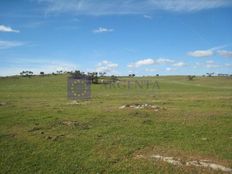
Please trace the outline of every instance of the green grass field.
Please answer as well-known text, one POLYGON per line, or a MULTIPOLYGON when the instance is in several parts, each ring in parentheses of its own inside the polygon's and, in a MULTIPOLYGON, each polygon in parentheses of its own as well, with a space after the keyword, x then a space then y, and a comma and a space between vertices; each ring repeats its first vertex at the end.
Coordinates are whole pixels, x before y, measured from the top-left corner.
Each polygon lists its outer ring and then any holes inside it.
POLYGON ((207 159, 232 169, 232 79, 223 77, 198 77, 190 82, 185 76, 162 77, 137 77, 130 80, 158 80, 161 89, 117 88, 106 89, 103 85, 92 85, 92 100, 72 104, 67 98, 67 76, 63 75, 42 77, 36 76, 31 78, 21 77, 0 78, 0 173, 85 173, 185 173, 221 173, 212 169, 189 166, 177 166, 161 161, 153 160, 147 156, 154 154, 176 157, 183 159, 207 159), (158 105, 161 109, 155 112, 151 109, 135 109, 131 108, 119 109, 120 106, 128 104, 145 104, 158 105), (143 158, 138 158, 139 154, 143 158))

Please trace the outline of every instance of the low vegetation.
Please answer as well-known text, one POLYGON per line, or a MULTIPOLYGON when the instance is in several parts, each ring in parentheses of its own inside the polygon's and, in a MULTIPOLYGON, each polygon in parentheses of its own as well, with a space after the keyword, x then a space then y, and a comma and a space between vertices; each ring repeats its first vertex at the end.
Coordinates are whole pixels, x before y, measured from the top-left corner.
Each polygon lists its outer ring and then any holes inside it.
POLYGON ((231 132, 232 126, 232 79, 225 77, 194 77, 194 81, 185 76, 133 77, 117 78, 117 83, 130 80, 141 80, 158 81, 160 88, 105 88, 104 84, 93 84, 91 88, 91 100, 83 101, 68 101, 67 96, 67 74, 52 76, 34 76, 30 78, 18 77, 0 78, 0 173, 96 173, 224 173, 228 173, 232 167, 232 136, 231 132), (225 171, 198 165, 198 163, 205 164, 207 159, 221 168, 225 167, 225 171), (169 160, 175 160, 181 164, 191 162, 192 165, 173 165, 169 160))

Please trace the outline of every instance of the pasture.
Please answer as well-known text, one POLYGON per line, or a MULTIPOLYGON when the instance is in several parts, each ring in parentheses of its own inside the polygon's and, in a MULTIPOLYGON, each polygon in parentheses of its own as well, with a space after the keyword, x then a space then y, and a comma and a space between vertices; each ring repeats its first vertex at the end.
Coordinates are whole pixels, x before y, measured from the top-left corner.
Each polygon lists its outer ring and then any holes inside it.
POLYGON ((215 164, 219 164, 228 168, 232 168, 232 79, 227 77, 197 77, 190 81, 186 76, 172 76, 123 78, 119 80, 157 80, 160 88, 106 88, 101 84, 92 84, 91 100, 77 102, 73 102, 67 99, 67 75, 50 76, 16 77, 0 78, 0 173, 89 173, 193 173, 222 173, 227 171, 215 170, 209 167, 202 167, 191 165, 187 165, 186 161, 194 161, 207 160, 215 164), (168 157, 179 160, 182 165, 176 165, 167 160, 158 159, 157 155, 168 157), (131 105, 144 107, 138 108, 130 107, 131 105))

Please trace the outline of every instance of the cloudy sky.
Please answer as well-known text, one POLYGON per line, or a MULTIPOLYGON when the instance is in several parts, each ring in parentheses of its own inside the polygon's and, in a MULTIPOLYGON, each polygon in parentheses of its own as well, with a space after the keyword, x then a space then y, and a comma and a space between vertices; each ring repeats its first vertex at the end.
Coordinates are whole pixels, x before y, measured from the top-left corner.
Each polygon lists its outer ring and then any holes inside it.
POLYGON ((158 73, 162 75, 174 75, 193 74, 200 75, 210 72, 232 74, 232 0, 116 0, 118 1, 107 0, 0 0, 0 76, 18 74, 23 70, 30 70, 36 73, 43 71, 47 73, 53 72, 58 70, 69 71, 73 70, 107 72, 107 74, 126 75, 130 73, 134 73, 138 75, 152 75, 158 73))

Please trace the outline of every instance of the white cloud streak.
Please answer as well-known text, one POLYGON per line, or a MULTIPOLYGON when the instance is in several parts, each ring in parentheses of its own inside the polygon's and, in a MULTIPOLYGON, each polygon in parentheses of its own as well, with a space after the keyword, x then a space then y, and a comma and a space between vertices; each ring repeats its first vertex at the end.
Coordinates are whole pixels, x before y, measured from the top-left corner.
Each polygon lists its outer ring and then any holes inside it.
POLYGON ((146 59, 140 60, 134 63, 129 64, 128 67, 131 68, 136 68, 146 65, 151 65, 155 63, 155 61, 153 59, 150 58, 146 59))
POLYGON ((56 60, 57 61, 42 59, 34 59, 36 60, 30 59, 17 59, 19 60, 10 61, 8 62, 8 66, 6 67, 0 67, 0 76, 13 75, 19 75, 20 72, 26 70, 32 71, 35 74, 39 74, 41 71, 46 73, 50 73, 58 71, 73 71, 78 69, 77 65, 74 64, 69 62, 56 60))
POLYGON ((164 69, 169 72, 173 71, 177 71, 175 70, 177 69, 168 67, 164 69))
POLYGON ((182 62, 176 62, 178 63, 174 63, 173 66, 178 67, 183 67, 187 65, 186 63, 182 62))
POLYGON ((153 65, 162 65, 171 64, 175 62, 175 61, 170 59, 162 58, 154 59, 149 58, 145 59, 139 60, 136 62, 132 63, 127 66, 130 68, 138 68, 142 66, 153 65))
POLYGON ((0 32, 13 32, 18 33, 21 31, 13 29, 11 27, 3 25, 0 25, 0 32))
POLYGON ((223 57, 231 57, 232 59, 232 51, 222 50, 217 51, 218 54, 223 57))
POLYGON ((94 33, 99 33, 108 32, 112 32, 115 30, 113 29, 109 29, 104 27, 100 27, 97 29, 93 30, 94 33))
POLYGON ((219 7, 231 6, 232 4, 231 0, 161 0, 119 0, 115 1, 103 0, 68 0, 70 1, 62 0, 36 0, 41 3, 48 8, 45 9, 47 13, 70 13, 89 15, 115 15, 120 14, 118 15, 127 14, 142 14, 154 11, 155 10, 161 10, 179 12, 193 12, 208 9, 221 8, 219 7))
POLYGON ((114 71, 118 66, 119 65, 106 60, 103 61, 97 64, 96 69, 97 72, 103 72, 110 73, 114 71))
POLYGON ((152 18, 152 16, 147 15, 143 15, 144 18, 147 19, 151 20, 152 18))
POLYGON ((0 40, 0 49, 7 49, 11 48, 25 45, 25 43, 17 41, 6 41, 0 40))
POLYGON ((214 54, 212 50, 198 50, 189 52, 188 51, 188 55, 194 57, 208 57, 213 55, 214 54))

